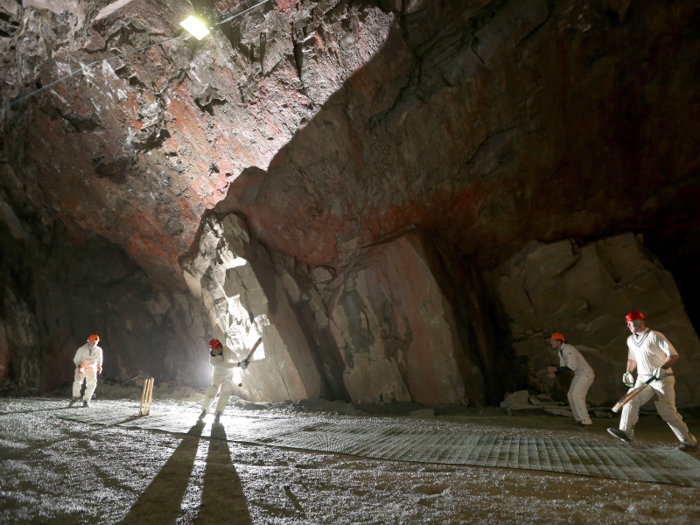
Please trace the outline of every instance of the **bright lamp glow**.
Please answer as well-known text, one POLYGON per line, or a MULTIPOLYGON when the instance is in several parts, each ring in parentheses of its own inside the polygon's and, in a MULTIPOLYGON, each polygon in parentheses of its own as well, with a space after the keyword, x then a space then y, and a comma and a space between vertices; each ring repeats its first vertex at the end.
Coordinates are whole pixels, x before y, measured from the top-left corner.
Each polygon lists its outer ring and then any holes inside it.
POLYGON ((202 22, 198 20, 193 16, 189 16, 188 18, 181 22, 181 26, 185 29, 196 38, 200 40, 210 34, 210 32, 202 22))

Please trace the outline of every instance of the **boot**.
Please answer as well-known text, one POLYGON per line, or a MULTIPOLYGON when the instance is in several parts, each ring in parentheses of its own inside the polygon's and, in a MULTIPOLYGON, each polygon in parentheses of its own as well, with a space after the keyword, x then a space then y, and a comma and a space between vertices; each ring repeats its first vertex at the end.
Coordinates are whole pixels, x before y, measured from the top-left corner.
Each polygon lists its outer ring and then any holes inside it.
POLYGON ((676 448, 681 451, 686 452, 694 452, 698 450, 698 446, 697 442, 695 443, 696 444, 683 442, 677 447, 676 448))
POLYGON ((206 410, 203 410, 199 416, 198 419, 200 421, 204 420, 204 419, 207 414, 206 410))
POLYGON ((625 432, 621 430, 613 428, 608 428, 607 430, 609 434, 610 434, 620 440, 628 444, 632 441, 628 434, 625 432))
POLYGON ((222 412, 217 412, 215 418, 214 423, 218 424, 220 423, 220 419, 222 414, 222 412))
POLYGON ((68 408, 72 408, 74 404, 78 401, 78 399, 77 397, 73 397, 68 406, 68 408))
POLYGON ((83 407, 86 408, 90 408, 91 406, 89 400, 84 400, 83 403, 83 407))

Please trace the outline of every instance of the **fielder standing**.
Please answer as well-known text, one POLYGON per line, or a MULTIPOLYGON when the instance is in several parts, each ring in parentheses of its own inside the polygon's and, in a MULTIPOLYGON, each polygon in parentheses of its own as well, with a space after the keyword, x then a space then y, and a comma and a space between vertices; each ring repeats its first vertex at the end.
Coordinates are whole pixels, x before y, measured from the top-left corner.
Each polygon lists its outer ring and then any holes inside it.
POLYGON ((86 344, 80 347, 77 351, 74 360, 76 367, 73 386, 72 399, 69 405, 70 408, 79 400, 80 392, 83 381, 86 381, 86 388, 83 399, 83 406, 89 408, 91 399, 96 387, 97 379, 97 373, 102 374, 103 353, 102 349, 97 345, 100 339, 98 335, 90 335, 86 344))
POLYGON ((554 378, 556 374, 564 372, 568 368, 574 371, 575 375, 570 387, 567 397, 575 420, 573 424, 577 426, 591 426, 592 422, 587 409, 585 399, 588 391, 595 378, 593 370, 581 354, 574 346, 565 343, 565 337, 560 333, 553 333, 550 339, 551 347, 557 349, 560 360, 560 367, 548 367, 550 377, 554 378))
POLYGON ((693 451, 697 449, 697 439, 691 434, 682 418, 678 413, 675 406, 675 379, 671 368, 679 358, 678 353, 662 333, 645 328, 645 317, 640 311, 632 311, 626 315, 627 326, 633 334, 627 338, 628 352, 627 370, 623 377, 623 382, 632 390, 641 386, 652 377, 654 378, 648 387, 623 407, 619 429, 609 428, 608 432, 615 437, 629 444, 634 437, 634 427, 638 420, 640 407, 657 394, 658 399, 655 403, 659 415, 664 419, 681 443, 678 449, 684 451, 693 451), (632 373, 637 370, 636 384, 632 373))

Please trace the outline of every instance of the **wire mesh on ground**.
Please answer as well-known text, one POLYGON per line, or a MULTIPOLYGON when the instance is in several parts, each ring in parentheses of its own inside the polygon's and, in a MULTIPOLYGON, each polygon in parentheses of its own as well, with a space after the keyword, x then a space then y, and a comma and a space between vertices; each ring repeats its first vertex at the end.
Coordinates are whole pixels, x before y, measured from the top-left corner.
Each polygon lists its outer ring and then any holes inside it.
MULTIPOLYGON (((475 432, 467 425, 448 423, 431 424, 424 421, 393 421, 388 418, 363 418, 334 420, 330 417, 259 417, 244 415, 226 415, 221 420, 225 433, 211 434, 212 425, 206 425, 201 437, 219 438, 223 435, 228 441, 349 455, 372 459, 452 465, 512 468, 625 480, 700 487, 700 461, 675 449, 657 446, 631 446, 574 439, 499 434, 494 427, 494 433, 475 432)), ((139 419, 121 410, 73 410, 59 417, 91 424, 113 425, 182 434, 187 434, 195 422, 197 412, 170 408, 159 409, 159 415, 139 419)))

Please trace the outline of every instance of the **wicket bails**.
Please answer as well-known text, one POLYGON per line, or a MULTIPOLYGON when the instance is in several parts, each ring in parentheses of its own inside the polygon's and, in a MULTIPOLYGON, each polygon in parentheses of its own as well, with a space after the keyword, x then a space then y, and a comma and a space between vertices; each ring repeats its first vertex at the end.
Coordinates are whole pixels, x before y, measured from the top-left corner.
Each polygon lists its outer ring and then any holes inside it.
POLYGON ((152 393, 154 378, 151 377, 144 382, 140 408, 138 416, 147 416, 150 414, 150 410, 152 397, 152 393))

